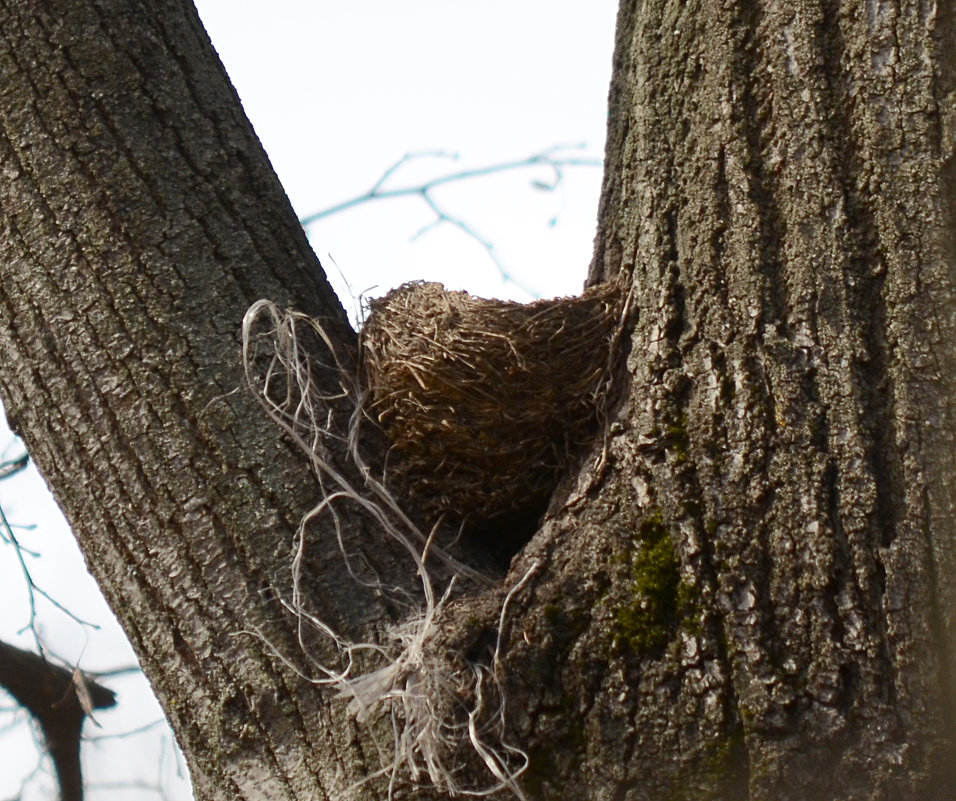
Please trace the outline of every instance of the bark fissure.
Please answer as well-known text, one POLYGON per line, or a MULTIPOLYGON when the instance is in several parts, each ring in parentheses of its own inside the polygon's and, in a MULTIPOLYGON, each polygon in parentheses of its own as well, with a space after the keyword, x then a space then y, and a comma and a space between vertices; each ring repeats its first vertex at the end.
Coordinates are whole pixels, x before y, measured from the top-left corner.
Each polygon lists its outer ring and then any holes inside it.
MULTIPOLYGON (((640 218, 628 217, 628 199, 607 189, 597 252, 634 248, 636 286, 656 286, 649 264, 677 262, 684 293, 669 286, 668 297, 680 298, 683 340, 675 340, 660 371, 659 349, 635 346, 631 353, 648 356, 648 367, 632 365, 636 396, 664 385, 686 421, 686 460, 656 460, 650 467, 652 491, 673 521, 682 519, 695 492, 703 495, 704 535, 712 543, 720 612, 751 757, 751 793, 800 792, 814 782, 807 763, 801 769, 793 745, 812 732, 822 746, 814 756, 837 774, 870 748, 893 750, 892 740, 915 736, 900 683, 913 680, 899 643, 899 590, 915 586, 921 567, 891 554, 919 554, 918 538, 896 545, 900 520, 927 520, 905 487, 921 482, 905 465, 925 442, 900 420, 912 420, 898 400, 913 380, 896 368, 892 336, 910 299, 925 291, 918 274, 927 267, 911 244, 913 289, 902 295, 888 278, 900 236, 888 227, 891 217, 934 251, 932 226, 913 228, 882 199, 893 191, 887 177, 901 166, 900 149, 886 150, 879 142, 910 137, 908 157, 924 145, 912 138, 901 97, 912 89, 918 96, 926 60, 903 10, 860 35, 861 18, 846 4, 808 4, 798 7, 748 3, 729 16, 688 9, 709 22, 707 41, 733 41, 731 65, 708 59, 702 80, 693 53, 673 48, 681 66, 661 69, 632 33, 634 63, 646 58, 649 69, 631 67, 629 73, 658 79, 631 88, 635 110, 628 122, 613 123, 608 147, 623 133, 642 170, 629 174, 630 193, 646 208, 689 210, 661 241, 678 243, 678 253, 656 246, 640 218), (712 182, 701 181, 709 122, 689 86, 713 93, 708 110, 727 124, 713 140, 712 182), (699 185, 714 187, 712 197, 701 203, 679 174, 685 163, 699 185), (767 766, 791 759, 795 773, 766 784, 767 766), (894 104, 892 125, 872 123, 888 99, 894 104), (877 30, 888 23, 894 32, 887 51, 877 30), (620 219, 635 220, 629 234, 615 227, 620 219), (690 393, 671 372, 690 377, 690 393), (720 265, 724 275, 714 278, 706 265, 720 265), (882 746, 872 732, 892 732, 882 746), (892 66, 897 56, 912 72, 892 66), (882 56, 874 61, 868 39, 882 56)), ((638 294, 635 342, 675 319, 673 310, 638 294)), ((675 422, 668 402, 646 406, 661 429, 675 422)), ((847 792, 866 792, 867 779, 846 779, 847 792)), ((918 525, 925 543, 933 539, 929 527, 918 525)), ((889 777, 887 787, 915 786, 889 777)), ((642 420, 639 431, 653 431, 654 424, 642 420)))

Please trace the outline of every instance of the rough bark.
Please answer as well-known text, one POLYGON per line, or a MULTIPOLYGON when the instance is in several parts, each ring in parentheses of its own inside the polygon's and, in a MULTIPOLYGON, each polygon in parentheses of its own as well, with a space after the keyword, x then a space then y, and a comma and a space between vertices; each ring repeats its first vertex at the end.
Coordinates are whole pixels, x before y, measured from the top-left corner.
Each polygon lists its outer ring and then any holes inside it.
POLYGON ((952 754, 953 512, 953 291, 949 128, 951 27, 930 4, 706 3, 625 3, 621 10, 612 90, 606 179, 592 280, 623 272, 631 277, 636 320, 628 365, 630 385, 611 433, 611 467, 600 491, 577 516, 559 518, 547 552, 555 574, 549 595, 538 585, 526 643, 555 641, 563 678, 541 689, 540 651, 525 646, 529 691, 565 743, 578 743, 579 762, 560 777, 569 796, 645 798, 937 798, 944 794, 952 754), (674 547, 680 579, 663 609, 646 587, 668 562, 649 558, 665 535, 674 547), (542 602, 550 598, 560 630, 572 622, 584 633, 561 645, 542 602), (657 621, 668 635, 656 641, 644 630, 657 621))
MULTIPOLYGON (((434 656, 496 670, 506 704, 506 740, 529 753, 521 787, 533 799, 934 799, 951 780, 952 646, 956 612, 954 359, 953 24, 932 6, 819 2, 624 2, 619 17, 604 192, 591 281, 624 276, 633 308, 622 342, 629 353, 605 436, 568 476, 544 523, 496 587, 443 608, 434 656)), ((288 598, 292 532, 319 492, 301 457, 270 427, 241 383, 237 328, 248 305, 263 296, 323 319, 347 359, 353 338, 193 13, 179 2, 72 1, 0 3, 0 348, 3 403, 67 514, 90 565, 131 639, 187 753, 198 797, 211 799, 382 798, 387 779, 352 785, 380 767, 373 742, 328 693, 301 679, 267 648, 264 637, 303 670, 294 625, 276 599, 288 598)), ((351 580, 324 521, 305 567, 316 612, 354 638, 371 637, 401 611, 351 580)), ((416 582, 363 516, 346 515, 345 542, 386 583, 414 593, 416 582)), ((480 783, 482 765, 472 757, 462 776, 480 783)))
MULTIPOLYGON (((345 721, 330 722, 330 699, 282 667, 263 638, 294 658, 294 630, 275 599, 288 597, 289 553, 298 518, 319 495, 307 466, 243 390, 238 331, 246 308, 263 295, 322 318, 339 339, 343 358, 354 345, 352 333, 194 12, 187 2, 62 2, 0 3, 0 282, 0 352, 4 406, 62 507, 94 574, 132 642, 185 752, 199 799, 324 798, 369 771, 345 721)), ((314 549, 307 565, 322 614, 355 630, 386 613, 349 578, 334 546, 314 549)), ((388 551, 375 553, 388 576, 388 551)))

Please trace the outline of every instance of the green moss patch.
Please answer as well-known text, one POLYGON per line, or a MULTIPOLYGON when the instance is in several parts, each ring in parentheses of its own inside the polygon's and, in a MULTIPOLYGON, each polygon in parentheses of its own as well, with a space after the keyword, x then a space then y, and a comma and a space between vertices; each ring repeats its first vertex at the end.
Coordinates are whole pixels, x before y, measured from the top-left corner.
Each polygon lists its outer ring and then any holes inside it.
POLYGON ((615 644, 628 646, 636 653, 641 655, 658 651, 671 640, 680 622, 690 610, 693 593, 683 585, 680 575, 680 562, 671 538, 658 514, 644 520, 639 529, 638 545, 630 560, 633 579, 631 601, 617 610, 615 618, 616 629, 615 644))

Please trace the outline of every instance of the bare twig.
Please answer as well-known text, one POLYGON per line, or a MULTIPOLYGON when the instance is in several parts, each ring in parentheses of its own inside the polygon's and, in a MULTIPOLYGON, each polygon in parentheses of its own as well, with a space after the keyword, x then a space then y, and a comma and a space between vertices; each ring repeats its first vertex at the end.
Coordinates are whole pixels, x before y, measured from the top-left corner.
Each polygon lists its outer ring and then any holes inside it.
POLYGON ((25 452, 19 456, 12 459, 8 459, 0 462, 0 481, 24 470, 29 462, 29 455, 25 452))
POLYGON ((37 596, 42 597, 57 609, 81 625, 96 630, 100 628, 97 624, 84 620, 68 609, 34 581, 25 559, 25 555, 35 558, 39 555, 26 549, 20 543, 1 505, 0 507, 0 539, 12 545, 26 584, 30 613, 28 622, 18 633, 28 630, 32 633, 39 652, 44 654, 44 647, 36 625, 37 612, 36 603, 37 596))
POLYGON ((159 718, 148 723, 132 728, 113 733, 84 736, 84 741, 91 742, 100 742, 105 740, 122 739, 126 739, 147 732, 166 727, 168 724, 165 718, 159 718))
POLYGON ((305 228, 320 220, 374 201, 419 196, 436 217, 412 236, 412 242, 443 224, 450 224, 475 241, 484 249, 503 279, 535 297, 537 293, 521 284, 509 271, 497 253, 494 244, 463 219, 449 212, 432 194, 438 187, 496 174, 544 167, 551 171, 550 180, 533 179, 530 183, 533 188, 544 191, 555 191, 563 180, 566 168, 585 167, 600 167, 603 160, 591 157, 565 155, 566 151, 582 150, 586 144, 559 145, 521 159, 447 173, 416 184, 389 188, 385 186, 397 172, 412 161, 428 158, 458 159, 459 154, 442 151, 428 151, 406 154, 384 172, 372 187, 364 193, 304 217, 300 222, 305 228))

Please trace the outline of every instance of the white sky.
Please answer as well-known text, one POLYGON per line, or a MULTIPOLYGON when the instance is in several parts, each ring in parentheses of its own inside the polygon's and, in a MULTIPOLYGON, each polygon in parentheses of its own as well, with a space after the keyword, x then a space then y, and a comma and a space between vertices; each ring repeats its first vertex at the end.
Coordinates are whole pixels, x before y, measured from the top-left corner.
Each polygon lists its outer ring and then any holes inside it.
MULTIPOLYGON (((297 213, 302 217, 362 193, 407 152, 443 151, 461 154, 457 162, 434 159, 414 163, 387 185, 396 187, 439 175, 449 166, 458 169, 521 159, 559 144, 587 143, 585 154, 601 158, 616 6, 614 0, 492 0, 482 4, 433 0, 343 2, 339 0, 199 0, 199 11, 297 213)), ((410 238, 434 217, 420 199, 382 201, 325 219, 309 228, 313 245, 341 293, 347 281, 354 295, 376 287, 376 294, 413 278, 435 280, 482 295, 530 299, 529 293, 545 296, 578 292, 586 275, 595 225, 600 169, 568 168, 561 188, 551 193, 533 189, 530 181, 551 179, 548 169, 507 173, 442 188, 434 194, 448 213, 461 218, 492 243, 514 282, 507 282, 480 246, 450 225, 433 229, 413 243, 410 238)), ((133 654, 87 573, 67 527, 35 471, 0 483, 0 502, 12 523, 37 525, 34 531, 17 530, 22 543, 43 556, 28 559, 35 581, 75 615, 102 626, 98 631, 83 627, 42 600, 37 605, 45 642, 61 657, 94 672, 132 664, 133 654)), ((156 799, 157 793, 108 783, 162 783, 169 801, 190 798, 188 784, 177 778, 175 761, 161 727, 138 736, 85 746, 88 801, 156 799)), ((0 639, 30 647, 30 637, 20 631, 29 621, 28 593, 12 548, 0 542, 0 639)), ((113 736, 158 719, 160 714, 141 676, 107 681, 121 695, 119 708, 98 716, 102 730, 86 725, 87 736, 113 736)), ((0 713, 0 799, 14 799, 37 761, 27 725, 9 726, 13 713, 0 713)), ((42 769, 23 789, 23 801, 55 798, 54 784, 42 769)), ((0 449, 13 439, 0 427, 0 449)))

